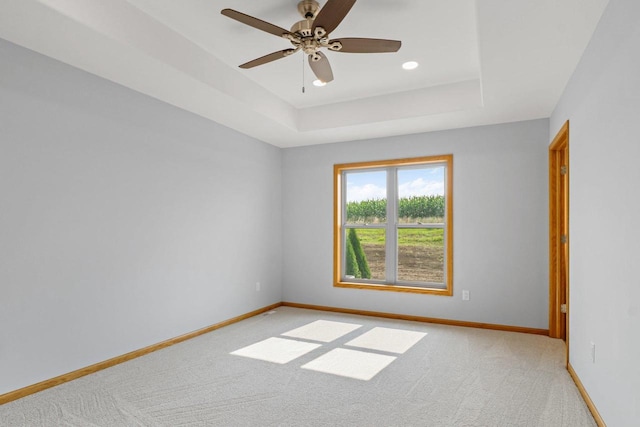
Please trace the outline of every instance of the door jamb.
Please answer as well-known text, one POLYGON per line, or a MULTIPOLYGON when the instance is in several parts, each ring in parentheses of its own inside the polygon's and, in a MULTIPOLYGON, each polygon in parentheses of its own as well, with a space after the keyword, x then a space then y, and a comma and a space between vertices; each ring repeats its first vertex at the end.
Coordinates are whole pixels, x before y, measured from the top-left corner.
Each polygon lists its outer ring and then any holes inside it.
POLYGON ((569 319, 569 246, 568 238, 565 244, 561 242, 561 235, 563 231, 568 236, 569 200, 569 181, 568 174, 561 175, 561 167, 566 165, 568 173, 569 159, 569 122, 567 120, 549 146, 549 278, 549 336, 555 338, 564 338, 567 344, 567 359, 568 361, 569 319), (566 290, 559 285, 561 275, 560 254, 566 244, 566 290), (563 319, 561 311, 561 304, 566 304, 567 309, 563 319), (566 190, 563 194, 559 189, 563 179, 566 190))

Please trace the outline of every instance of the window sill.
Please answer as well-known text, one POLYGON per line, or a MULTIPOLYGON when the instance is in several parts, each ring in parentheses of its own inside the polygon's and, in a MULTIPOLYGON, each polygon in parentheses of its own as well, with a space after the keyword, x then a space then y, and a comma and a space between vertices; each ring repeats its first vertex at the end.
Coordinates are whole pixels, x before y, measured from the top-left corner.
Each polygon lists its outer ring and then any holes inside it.
POLYGON ((357 289, 361 289, 396 292, 414 293, 447 296, 452 296, 453 292, 451 288, 447 289, 433 288, 412 286, 398 285, 372 284, 365 283, 343 282, 342 281, 334 283, 334 287, 357 289))

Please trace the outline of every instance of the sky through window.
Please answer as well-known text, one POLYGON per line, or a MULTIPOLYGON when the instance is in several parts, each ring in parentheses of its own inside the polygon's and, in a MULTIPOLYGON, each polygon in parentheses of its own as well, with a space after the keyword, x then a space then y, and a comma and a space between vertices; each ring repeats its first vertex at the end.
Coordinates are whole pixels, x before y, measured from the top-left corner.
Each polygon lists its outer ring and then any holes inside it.
MULTIPOLYGON (((401 198, 414 196, 435 195, 444 195, 444 169, 441 165, 432 167, 410 168, 400 170, 398 174, 398 191, 401 198)), ((351 172, 347 174, 347 202, 361 201, 375 199, 386 199, 386 171, 369 171, 365 172, 351 172)))

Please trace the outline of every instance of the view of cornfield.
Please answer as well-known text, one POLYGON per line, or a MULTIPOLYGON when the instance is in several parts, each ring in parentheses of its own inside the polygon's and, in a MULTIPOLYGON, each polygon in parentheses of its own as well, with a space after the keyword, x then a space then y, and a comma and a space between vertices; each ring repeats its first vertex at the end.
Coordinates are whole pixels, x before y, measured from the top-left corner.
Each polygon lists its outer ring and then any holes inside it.
MULTIPOLYGON (((398 228, 398 280, 440 283, 444 282, 444 228, 398 228)), ((383 224, 386 220, 386 199, 372 199, 347 203, 347 224, 356 226, 352 229, 356 237, 351 237, 348 242, 348 246, 354 244, 354 258, 358 258, 358 245, 364 254, 364 259, 370 273, 369 277, 361 271, 363 267, 355 267, 355 271, 349 268, 350 263, 347 259, 347 273, 357 277, 385 280, 385 228, 359 228, 358 225, 371 224, 383 224)), ((445 199, 443 195, 433 195, 429 196, 415 196, 400 199, 398 209, 398 224, 442 224, 444 220, 445 199)))

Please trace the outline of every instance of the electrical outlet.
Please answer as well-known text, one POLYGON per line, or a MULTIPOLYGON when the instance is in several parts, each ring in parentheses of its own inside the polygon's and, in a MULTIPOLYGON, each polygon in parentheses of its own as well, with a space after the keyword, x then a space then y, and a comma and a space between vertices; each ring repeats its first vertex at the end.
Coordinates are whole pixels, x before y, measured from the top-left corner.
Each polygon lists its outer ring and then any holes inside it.
POLYGON ((261 289, 261 284, 260 282, 256 282, 256 290, 258 293, 261 289))
POLYGON ((467 301, 471 300, 470 299, 470 294, 468 290, 463 290, 462 293, 462 300, 467 301))
POLYGON ((590 354, 592 362, 593 363, 597 362, 596 361, 596 347, 594 342, 591 342, 590 345, 590 354))

